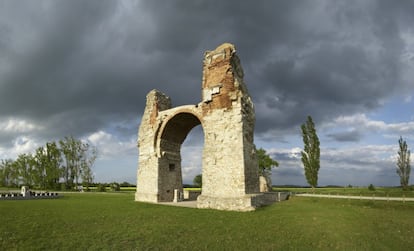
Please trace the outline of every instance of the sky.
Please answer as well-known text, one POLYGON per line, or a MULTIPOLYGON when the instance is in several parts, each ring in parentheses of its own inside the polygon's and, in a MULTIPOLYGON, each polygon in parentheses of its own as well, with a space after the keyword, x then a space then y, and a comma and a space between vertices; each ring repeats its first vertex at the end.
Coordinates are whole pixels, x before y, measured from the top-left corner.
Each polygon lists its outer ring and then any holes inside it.
MULTIPOLYGON (((153 89, 158 89, 170 97, 174 106, 199 103, 201 98, 202 59, 205 51, 214 49, 226 41, 234 44, 244 70, 244 80, 256 107, 255 145, 264 148, 281 165, 272 171, 273 184, 307 185, 299 154, 303 147, 300 126, 309 114, 313 118, 321 144, 321 165, 319 173, 319 185, 388 186, 399 186, 396 164, 399 136, 404 137, 410 149, 414 144, 414 7, 414 1, 351 1, 320 0, 296 1, 255 1, 179 0, 163 1, 49 0, 28 1, 0 0, 0 159, 15 158, 18 154, 31 152, 48 142, 58 140, 70 135, 92 143, 98 148, 98 158, 93 168, 96 182, 135 182, 138 162, 137 133, 145 105, 145 95, 153 89)), ((195 175, 201 173, 201 159, 203 143, 203 130, 200 126, 191 131, 182 147, 183 183, 191 184, 195 175)))

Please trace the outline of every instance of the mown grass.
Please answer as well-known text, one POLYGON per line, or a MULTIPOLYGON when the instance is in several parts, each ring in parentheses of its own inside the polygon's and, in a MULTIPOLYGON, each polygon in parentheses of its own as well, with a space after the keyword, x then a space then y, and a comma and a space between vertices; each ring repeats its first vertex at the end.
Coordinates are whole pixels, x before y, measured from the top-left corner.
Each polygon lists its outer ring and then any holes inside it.
POLYGON ((337 250, 409 250, 414 246, 414 203, 339 200, 293 197, 287 201, 246 213, 175 207, 134 202, 132 193, 84 193, 80 194, 65 194, 63 198, 52 200, 0 201, 0 250, 141 250, 145 249, 162 250, 337 250))

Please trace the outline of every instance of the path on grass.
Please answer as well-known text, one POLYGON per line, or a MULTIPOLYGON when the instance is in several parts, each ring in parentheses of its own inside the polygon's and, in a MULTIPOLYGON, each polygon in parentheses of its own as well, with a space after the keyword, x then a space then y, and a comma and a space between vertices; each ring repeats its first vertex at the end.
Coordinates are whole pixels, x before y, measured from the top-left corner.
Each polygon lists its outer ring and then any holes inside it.
POLYGON ((191 200, 193 201, 188 201, 172 202, 160 202, 155 204, 157 204, 173 206, 182 207, 197 208, 197 201, 195 200, 191 200))
POLYGON ((304 193, 302 194, 295 194, 295 196, 307 197, 311 197, 330 198, 351 199, 362 200, 373 200, 392 201, 404 201, 402 202, 409 201, 414 201, 414 198, 412 197, 388 197, 368 196, 356 196, 340 195, 336 195, 316 194, 312 194, 304 193))

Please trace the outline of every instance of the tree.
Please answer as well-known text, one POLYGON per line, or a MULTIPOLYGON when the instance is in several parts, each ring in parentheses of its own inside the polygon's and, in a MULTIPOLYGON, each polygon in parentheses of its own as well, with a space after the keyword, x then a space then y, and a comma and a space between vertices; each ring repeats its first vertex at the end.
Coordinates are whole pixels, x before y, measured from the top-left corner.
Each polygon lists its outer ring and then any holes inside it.
POLYGON ((136 186, 126 181, 123 182, 119 185, 122 187, 134 187, 136 186))
POLYGON ((201 188, 202 186, 202 174, 199 174, 195 176, 193 180, 194 187, 195 186, 201 188))
POLYGON ((270 175, 271 169, 273 167, 278 167, 279 165, 279 163, 275 160, 274 160, 265 152, 267 151, 262 148, 261 148, 256 151, 256 152, 259 170, 259 175, 265 176, 265 177, 270 175))
POLYGON ((35 170, 33 174, 33 176, 35 183, 36 184, 42 189, 46 189, 47 187, 47 164, 48 166, 47 160, 48 162, 47 157, 45 153, 46 152, 45 148, 41 146, 37 148, 35 152, 34 159, 35 170))
POLYGON ((34 175, 36 166, 35 165, 33 156, 30 154, 20 154, 15 161, 14 160, 13 166, 17 171, 19 174, 20 181, 22 185, 33 186, 34 184, 34 175))
POLYGON ((92 167, 97 157, 97 148, 86 143, 84 145, 81 164, 81 176, 83 184, 86 188, 88 191, 90 185, 93 181, 94 177, 92 170, 92 167))
POLYGON ((14 185, 13 182, 13 180, 16 175, 15 175, 13 163, 14 163, 12 159, 5 159, 7 160, 2 160, 0 164, 0 178, 1 186, 10 187, 14 185))
POLYGON ((59 141, 61 151, 63 155, 64 164, 63 167, 63 175, 64 181, 66 185, 66 188, 70 189, 74 187, 75 180, 79 179, 78 178, 80 167, 80 157, 78 152, 80 141, 76 139, 72 137, 66 137, 62 140, 59 141))
POLYGON ((80 177, 87 187, 93 180, 93 174, 91 168, 93 164, 97 157, 97 153, 96 149, 87 143, 81 141, 72 137, 65 137, 65 139, 60 141, 59 142, 63 156, 64 163, 63 168, 63 177, 67 188, 73 188, 75 183, 77 186, 79 183, 79 179, 80 177))
POLYGON ((0 186, 3 187, 7 186, 7 171, 5 163, 5 160, 2 159, 0 163, 0 186))
POLYGON ((405 140, 404 141, 400 135, 399 144, 399 148, 397 160, 397 167, 396 171, 397 173, 400 177, 400 183, 404 191, 408 189, 410 173, 411 168, 410 165, 410 151, 407 144, 405 140))
POLYGON ((305 172, 305 176, 308 183, 312 188, 312 190, 317 186, 318 182, 318 172, 320 168, 320 144, 319 139, 317 135, 314 123, 310 115, 309 117, 308 115, 306 123, 302 124, 301 128, 304 145, 304 151, 301 152, 302 157, 302 161, 304 168, 305 172))
POLYGON ((45 157, 45 161, 46 167, 45 165, 46 177, 46 184, 47 188, 54 189, 58 189, 59 187, 59 182, 62 172, 61 165, 62 161, 62 157, 61 152, 56 143, 57 142, 47 142, 44 151, 45 157))
POLYGON ((100 192, 106 192, 106 185, 104 184, 99 183, 97 186, 97 191, 100 192))
POLYGON ((259 170, 259 176, 264 176, 259 178, 260 191, 263 192, 267 192, 272 191, 271 173, 271 169, 272 167, 276 167, 280 164, 277 161, 272 159, 266 152, 263 148, 259 148, 256 152, 259 170))
POLYGON ((1 160, 0 165, 0 186, 6 186, 10 187, 22 185, 36 186, 42 189, 55 189, 64 188, 62 189, 74 188, 74 184, 79 185, 79 179, 82 179, 83 184, 88 188, 93 181, 93 173, 91 168, 97 157, 97 149, 89 144, 80 140, 66 136, 64 140, 59 141, 60 148, 56 142, 49 142, 44 146, 38 147, 33 154, 20 154, 15 161, 10 159, 6 160, 1 160), (64 182, 63 186, 59 187, 62 178, 64 182))
POLYGON ((376 190, 374 185, 372 184, 371 183, 368 187, 368 190, 373 191, 375 191, 376 190))
POLYGON ((111 191, 120 191, 121 190, 120 187, 119 183, 115 182, 114 182, 110 184, 110 187, 111 191))

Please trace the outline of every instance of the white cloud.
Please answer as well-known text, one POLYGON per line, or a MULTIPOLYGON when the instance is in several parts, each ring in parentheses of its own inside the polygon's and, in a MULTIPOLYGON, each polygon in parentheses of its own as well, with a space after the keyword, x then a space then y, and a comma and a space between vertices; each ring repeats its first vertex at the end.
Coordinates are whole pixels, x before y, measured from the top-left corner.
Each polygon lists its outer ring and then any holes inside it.
POLYGON ((26 153, 33 153, 37 147, 39 147, 40 144, 34 139, 27 136, 19 136, 13 140, 13 144, 12 147, 8 148, 0 147, 0 159, 7 159, 12 158, 10 159, 15 159, 18 155, 26 153))
POLYGON ((268 150, 266 150, 269 155, 272 155, 283 154, 287 156, 292 159, 300 159, 301 157, 301 153, 302 149, 299 147, 295 147, 291 148, 272 148, 268 150))
POLYGON ((372 120, 367 117, 366 114, 360 113, 349 116, 340 116, 335 119, 332 123, 328 123, 323 126, 327 129, 334 128, 349 127, 355 129, 370 132, 391 132, 391 134, 399 135, 403 134, 408 136, 410 135, 414 136, 414 121, 397 123, 387 123, 383 121, 377 120, 372 120))
POLYGON ((188 184, 192 184, 193 178, 197 175, 202 173, 202 158, 203 146, 189 146, 183 145, 181 149, 182 161, 182 169, 183 183, 188 184))
POLYGON ((123 141, 118 138, 112 134, 105 131, 100 130, 91 134, 84 139, 92 144, 97 147, 98 153, 98 158, 102 158, 104 159, 117 157, 124 156, 128 156, 135 155, 138 157, 136 142, 134 139, 127 141, 123 141))
POLYGON ((0 131, 7 133, 23 133, 32 132, 32 131, 41 129, 41 127, 30 122, 26 120, 15 118, 8 118, 8 119, 2 122, 0 122, 0 131))
POLYGON ((112 140, 112 135, 109 134, 103 131, 99 131, 92 134, 87 137, 88 140, 95 145, 102 144, 103 142, 107 142, 112 140))
POLYGON ((14 140, 13 152, 16 154, 14 155, 16 155, 24 153, 29 153, 34 151, 38 146, 39 145, 35 140, 25 136, 21 136, 14 140))
POLYGON ((301 153, 302 149, 298 147, 294 147, 296 148, 291 149, 289 155, 289 157, 297 159, 300 159, 301 157, 301 153))
MULTIPOLYGON (((337 149, 331 149, 329 148, 321 149, 321 158, 324 162, 337 165, 338 164, 346 164, 347 167, 352 168, 364 168, 364 165, 370 164, 375 165, 376 163, 387 162, 391 161, 395 155, 397 151, 397 146, 393 145, 368 145, 366 146, 354 146, 345 148, 337 149)), ((335 166, 331 168, 336 168, 335 166)))

